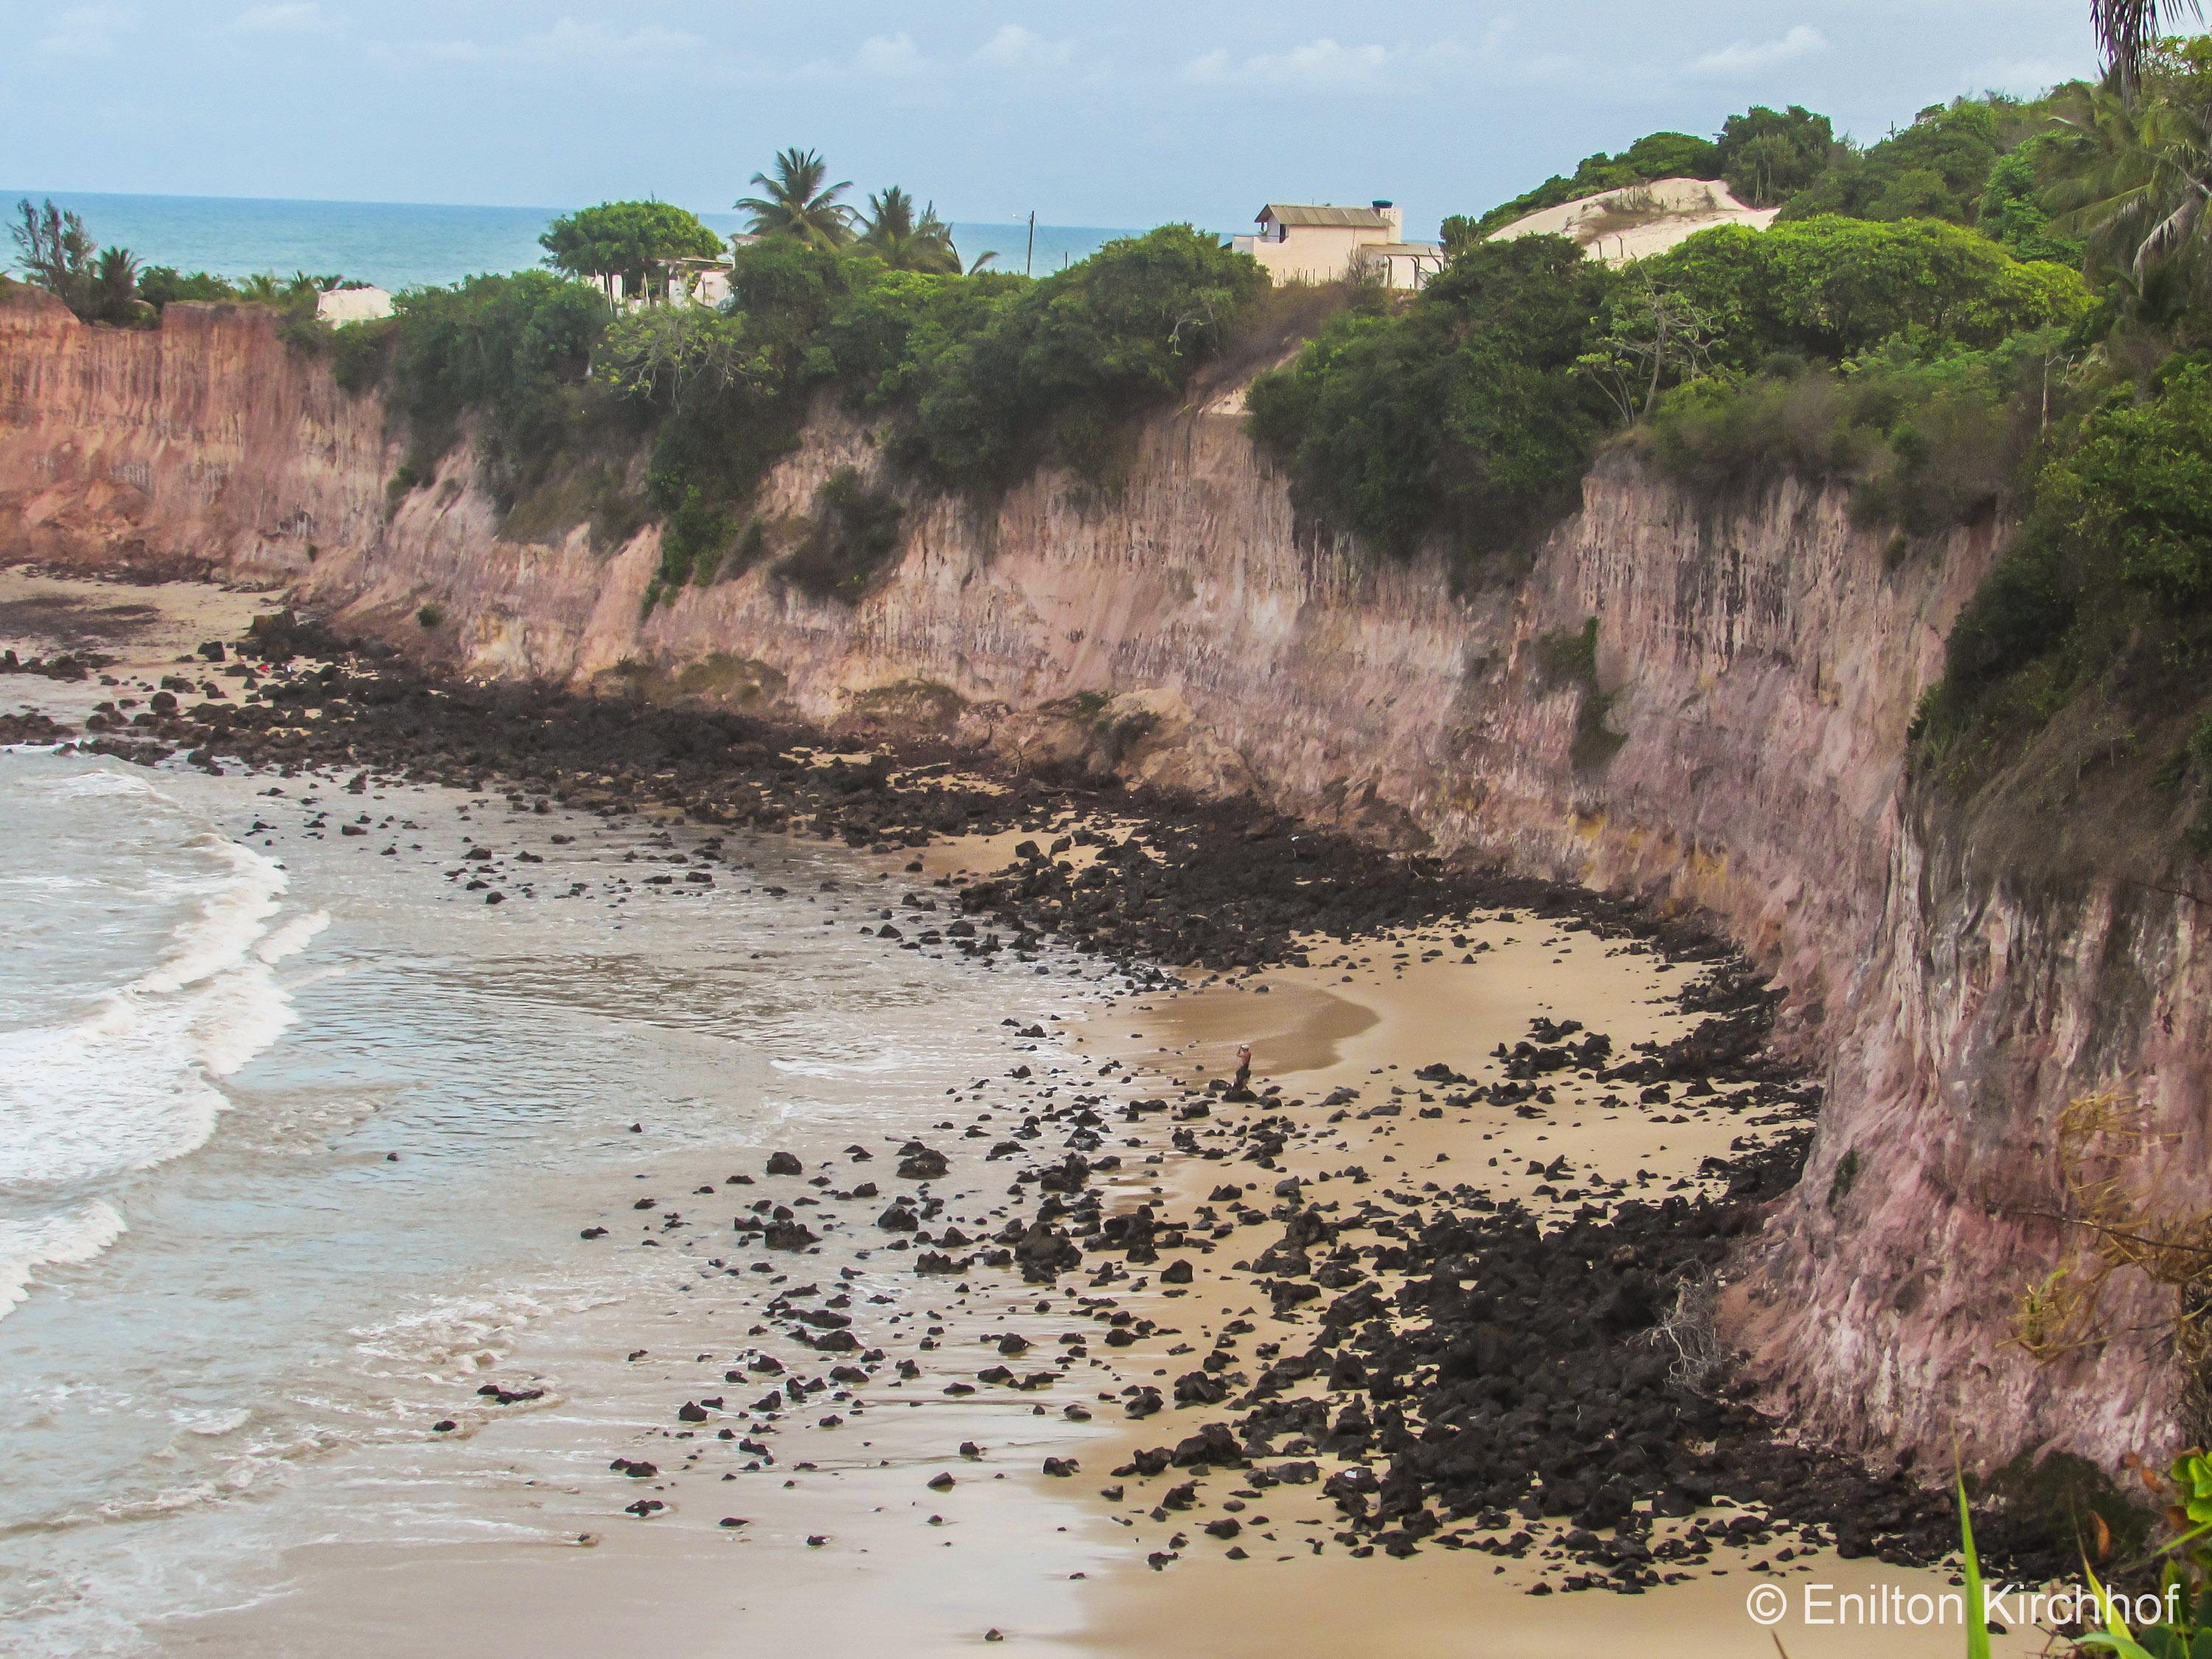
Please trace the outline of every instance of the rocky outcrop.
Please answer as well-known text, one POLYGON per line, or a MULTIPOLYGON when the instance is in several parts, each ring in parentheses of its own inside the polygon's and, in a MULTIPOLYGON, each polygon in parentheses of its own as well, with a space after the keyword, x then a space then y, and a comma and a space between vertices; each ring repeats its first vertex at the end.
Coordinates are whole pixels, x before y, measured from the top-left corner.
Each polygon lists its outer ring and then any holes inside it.
MULTIPOLYGON (((468 672, 785 710, 815 720, 957 732, 1001 749, 1201 792, 1256 791, 1285 810, 1389 841, 1483 857, 1708 911, 1790 990, 1784 1039, 1824 1067, 1831 1095, 1808 1179, 1752 1247, 1723 1308, 1773 1395, 1838 1440, 1948 1452, 1957 1437, 1987 1460, 2051 1443, 2113 1463, 2127 1450, 2163 1451, 2177 1431, 2170 1291, 2124 1273, 2106 1286, 2116 1336, 2045 1365, 2004 1340, 2021 1297, 2078 1243, 2057 1221, 2053 1124, 2069 1098, 2122 1078, 2181 1169, 2201 1169, 2207 1120, 2206 968, 2199 903, 2088 871, 2021 889, 1977 863, 1963 821, 1905 783, 1906 730, 1950 621, 1994 556, 1988 528, 1906 548, 1851 524, 1841 494, 1785 482, 1725 509, 1698 502, 1616 456, 1525 572, 1494 573, 1462 592, 1433 563, 1391 563, 1297 533, 1285 488, 1247 444, 1234 397, 1153 420, 1113 493, 1042 477, 987 510, 942 497, 910 500, 896 564, 857 606, 812 603, 760 568, 646 608, 659 553, 653 531, 601 551, 585 531, 511 540, 463 447, 421 489, 387 495, 398 458, 374 398, 350 398, 250 308, 172 307, 158 333, 95 331, 21 294, 0 302, 0 556, 285 580, 305 599, 468 672)), ((765 521, 800 524, 836 468, 877 469, 867 429, 828 411, 763 494, 765 521)))

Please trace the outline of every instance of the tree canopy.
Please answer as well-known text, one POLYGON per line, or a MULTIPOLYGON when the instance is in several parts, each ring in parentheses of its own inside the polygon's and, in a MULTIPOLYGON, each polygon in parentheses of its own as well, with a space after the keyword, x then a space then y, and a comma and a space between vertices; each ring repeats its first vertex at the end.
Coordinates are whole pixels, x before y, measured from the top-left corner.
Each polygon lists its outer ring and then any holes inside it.
POLYGON ((792 147, 778 152, 769 173, 754 174, 750 181, 763 194, 738 199, 733 205, 750 216, 750 229, 757 235, 793 239, 823 249, 841 246, 853 240, 854 213, 839 199, 852 186, 849 180, 827 184, 828 166, 817 152, 792 147))
POLYGON ((539 238, 549 265, 571 276, 584 280, 618 278, 622 295, 653 295, 660 289, 669 262, 681 258, 711 258, 722 252, 721 238, 688 210, 667 203, 648 200, 606 203, 557 217, 539 238))
POLYGON ((1793 104, 1782 112, 1759 105, 1726 120, 1717 143, 1716 161, 1722 178, 1738 198, 1754 207, 1774 206, 1808 184, 1827 167, 1837 144, 1830 118, 1793 104))
POLYGON ((1486 553, 1526 538, 1573 504, 1583 472, 1607 424, 1605 395, 1576 368, 1595 343, 1606 297, 1618 278, 1564 237, 1531 236, 1469 247, 1395 318, 1376 301, 1338 316, 1291 366, 1261 377, 1247 395, 1255 438, 1291 465, 1294 500, 1303 514, 1329 527, 1358 531, 1391 550, 1409 551, 1425 536, 1438 532, 1471 553, 1486 553))
POLYGON ((1740 371, 1753 370, 1774 352, 1838 362, 1900 338, 1922 353, 1990 347, 2014 333, 2074 322, 2089 307, 2090 294, 2077 272, 2052 264, 2019 262, 1998 245, 1964 228, 1929 220, 1878 222, 1832 216, 1774 225, 1763 233, 1738 225, 1711 228, 1638 265, 1643 276, 1698 307, 1717 331, 1716 362, 1740 371))
POLYGON ((894 270, 959 274, 963 264, 951 238, 950 227, 937 216, 933 202, 916 216, 913 198, 895 184, 869 198, 869 212, 855 245, 873 253, 894 270))

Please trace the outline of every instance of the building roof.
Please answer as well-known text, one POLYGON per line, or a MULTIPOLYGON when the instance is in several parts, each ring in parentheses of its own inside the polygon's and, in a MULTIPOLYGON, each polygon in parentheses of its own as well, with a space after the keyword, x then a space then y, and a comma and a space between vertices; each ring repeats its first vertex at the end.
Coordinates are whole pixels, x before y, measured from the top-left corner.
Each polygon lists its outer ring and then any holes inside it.
POLYGON ((1255 219, 1263 222, 1271 221, 1279 225, 1388 230, 1390 223, 1381 210, 1371 207, 1349 207, 1320 204, 1266 204, 1255 219))

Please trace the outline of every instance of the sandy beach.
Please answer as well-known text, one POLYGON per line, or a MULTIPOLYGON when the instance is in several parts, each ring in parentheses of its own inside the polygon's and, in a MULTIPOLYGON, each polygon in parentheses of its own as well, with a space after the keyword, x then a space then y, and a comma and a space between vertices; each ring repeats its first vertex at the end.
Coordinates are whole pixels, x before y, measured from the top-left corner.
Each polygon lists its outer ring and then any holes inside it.
MULTIPOLYGON (((1331 1476, 1378 1468, 1374 1450, 1287 1440, 1233 1459, 1142 1473, 1143 1458, 1236 1413, 1236 1392, 1316 1334, 1327 1298, 1274 1304, 1251 1267, 1306 1210, 1351 1230, 1370 1200, 1398 1213, 1373 1249, 1328 1263, 1389 1304, 1429 1268, 1389 1263, 1415 1214, 1473 1194, 1557 1230, 1622 1200, 1723 1196, 1735 1164, 1802 1126, 1758 1085, 1621 1085, 1596 1061, 1561 1066, 1502 1104, 1516 1043, 1607 1040, 1613 1061, 1685 1038, 1701 1024, 1677 994, 1701 970, 1644 938, 1501 905, 1343 939, 1302 936, 1285 964, 1231 973, 1167 963, 1183 983, 1160 989, 1040 948, 1013 961, 966 963, 936 928, 963 885, 1024 866, 1022 842, 1088 830, 1072 871, 1114 842, 1115 819, 1085 808, 1060 819, 856 858, 860 877, 779 901, 970 977, 969 1024, 1001 1031, 1000 1073, 945 1086, 938 1117, 777 1122, 767 1144, 641 1143, 627 1181, 602 1181, 574 1223, 592 1250, 655 1252, 649 1289, 540 1322, 495 1352, 458 1355, 436 1382, 453 1414, 302 1476, 314 1525, 240 1571, 233 1604, 162 1621, 149 1634, 176 1655, 594 1654, 641 1643, 675 1656, 872 1640, 930 1654, 987 1644, 1093 1654, 1502 1654, 1560 1645, 1682 1656, 1773 1651, 1744 1604, 1757 1584, 1951 1589, 1950 1571, 1847 1559, 1786 1516, 1725 1539, 1733 1504, 1668 1516, 1642 1499, 1619 1535, 1671 1579, 1611 1594, 1563 1542, 1577 1523, 1524 1509, 1453 1517, 1401 1554, 1347 1526, 1331 1476), (1072 1262, 1027 1276, 988 1259, 992 1241, 1058 1249, 1040 1187, 1071 1169, 1060 1212, 1096 1196, 1101 1219, 1158 1218, 1158 1248, 1118 1261, 1090 1233, 1072 1262), (398 1494, 457 1520, 436 1542, 396 1535, 387 1515, 398 1494), (1249 1091, 1224 1091, 1240 1042, 1252 1048, 1249 1091)), ((0 645, 100 651, 106 680, 9 679, 10 699, 75 725, 100 700, 146 696, 205 640, 237 639, 261 599, 187 586, 124 589, 12 572, 0 578, 0 645)), ((738 847, 675 812, 588 816, 478 801, 504 825, 483 875, 521 905, 653 844, 726 885, 747 879, 738 847)), ((1779 1628, 1793 1656, 1956 1652, 1958 1629, 1822 1628, 1792 1615, 1779 1628)), ((370 805, 431 824, 440 791, 376 779, 370 805)), ((322 822, 291 796, 265 808, 275 845, 322 822)), ((1334 1411, 1360 1396, 1322 1373, 1291 1389, 1334 1411)), ((2039 1632, 2001 1637, 2002 1652, 2039 1650, 2039 1632)))

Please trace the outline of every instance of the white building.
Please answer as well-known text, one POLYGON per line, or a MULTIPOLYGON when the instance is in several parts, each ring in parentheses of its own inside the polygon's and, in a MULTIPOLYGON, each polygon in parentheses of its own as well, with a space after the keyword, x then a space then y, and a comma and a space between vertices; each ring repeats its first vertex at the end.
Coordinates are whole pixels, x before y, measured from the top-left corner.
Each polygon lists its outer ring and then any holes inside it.
POLYGON ((330 289, 318 295, 317 316, 319 320, 334 326, 386 318, 393 314, 392 295, 387 291, 372 285, 330 289))
POLYGON ((1416 289, 1443 268, 1444 254, 1439 244, 1406 242, 1402 236, 1402 211, 1390 201, 1378 200, 1365 207, 1269 203, 1256 217, 1257 234, 1233 238, 1233 248, 1254 256, 1278 285, 1292 282, 1321 283, 1337 281, 1362 271, 1374 272, 1387 288, 1416 289))
MULTIPOLYGON (((710 258, 682 258, 664 262, 659 293, 623 295, 619 274, 604 274, 592 280, 607 296, 611 305, 631 310, 650 302, 719 307, 730 298, 732 266, 728 259, 710 258)), ((741 246, 758 239, 744 235, 731 240, 741 246)))

